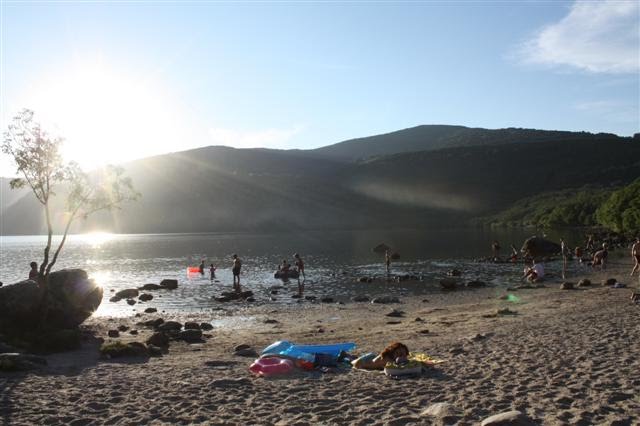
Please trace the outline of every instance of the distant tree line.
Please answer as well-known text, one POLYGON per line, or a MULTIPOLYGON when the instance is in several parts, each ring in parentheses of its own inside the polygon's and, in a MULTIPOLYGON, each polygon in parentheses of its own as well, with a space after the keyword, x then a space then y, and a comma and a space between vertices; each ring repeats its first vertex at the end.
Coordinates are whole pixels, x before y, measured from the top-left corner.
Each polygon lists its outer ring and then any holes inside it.
POLYGON ((591 226, 602 226, 617 232, 632 233, 640 231, 640 177, 630 184, 619 188, 600 188, 588 187, 544 193, 517 201, 510 208, 490 217, 480 220, 482 224, 511 227, 527 226, 546 227, 591 226))

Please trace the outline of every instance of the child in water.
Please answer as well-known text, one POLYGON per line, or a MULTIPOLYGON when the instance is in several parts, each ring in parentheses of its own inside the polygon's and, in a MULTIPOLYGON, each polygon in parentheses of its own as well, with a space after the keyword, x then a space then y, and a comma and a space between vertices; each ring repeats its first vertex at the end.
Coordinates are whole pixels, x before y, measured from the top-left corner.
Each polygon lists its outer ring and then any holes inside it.
POLYGON ((211 262, 209 270, 210 272, 210 280, 213 281, 215 277, 215 273, 216 267, 211 262))

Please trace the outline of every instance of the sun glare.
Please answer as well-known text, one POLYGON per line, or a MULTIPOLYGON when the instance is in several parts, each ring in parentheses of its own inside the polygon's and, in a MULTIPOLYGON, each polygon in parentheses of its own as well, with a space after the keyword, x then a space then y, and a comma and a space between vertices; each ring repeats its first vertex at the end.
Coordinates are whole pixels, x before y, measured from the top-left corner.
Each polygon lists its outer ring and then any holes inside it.
POLYGON ((95 232, 79 235, 79 239, 94 248, 100 247, 103 244, 115 238, 115 234, 111 233, 103 232, 95 232))
POLYGON ((175 143, 185 137, 180 128, 176 103, 172 102, 165 85, 155 78, 146 74, 140 75, 122 68, 113 66, 100 59, 73 62, 53 73, 36 85, 23 102, 23 106, 33 109, 44 126, 65 139, 63 154, 66 159, 77 161, 85 170, 108 164, 120 163, 133 159, 176 150, 175 143))

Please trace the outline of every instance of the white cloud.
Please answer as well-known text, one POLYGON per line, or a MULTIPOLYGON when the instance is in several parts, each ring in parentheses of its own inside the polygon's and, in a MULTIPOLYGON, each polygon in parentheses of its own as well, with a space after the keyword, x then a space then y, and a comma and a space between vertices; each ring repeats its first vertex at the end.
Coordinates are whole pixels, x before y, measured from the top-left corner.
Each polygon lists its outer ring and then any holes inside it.
POLYGON ((289 148, 288 142, 303 130, 303 126, 295 126, 288 129, 277 129, 273 128, 269 129, 248 131, 217 127, 209 129, 209 135, 215 144, 230 146, 237 148, 253 148, 257 147, 268 148, 278 148, 280 149, 289 148))
POLYGON ((636 73, 640 71, 640 3, 634 0, 624 1, 608 0, 604 1, 577 1, 571 7, 568 15, 558 22, 548 25, 540 30, 521 47, 520 55, 525 63, 559 66, 568 66, 596 73, 636 73))

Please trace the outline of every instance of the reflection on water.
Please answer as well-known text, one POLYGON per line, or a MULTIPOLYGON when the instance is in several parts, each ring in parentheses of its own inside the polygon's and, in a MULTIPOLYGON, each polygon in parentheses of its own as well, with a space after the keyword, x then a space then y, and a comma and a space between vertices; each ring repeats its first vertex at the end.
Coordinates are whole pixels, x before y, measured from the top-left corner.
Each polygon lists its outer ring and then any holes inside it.
MULTIPOLYGON (((518 283, 523 265, 484 263, 475 262, 474 258, 491 256, 491 242, 496 238, 502 245, 505 256, 511 244, 518 246, 533 232, 520 230, 466 230, 402 231, 385 230, 346 232, 321 232, 265 234, 178 234, 132 235, 96 234, 70 236, 55 269, 77 267, 85 269, 105 290, 103 303, 97 311, 98 315, 130 315, 151 306, 165 312, 210 310, 222 306, 211 297, 232 288, 231 253, 237 253, 243 261, 241 280, 242 287, 254 291, 258 303, 296 303, 290 296, 297 292, 297 280, 283 282, 274 278, 273 273, 284 257, 291 260, 295 252, 301 253, 306 265, 305 295, 320 297, 330 296, 337 300, 347 300, 357 295, 391 295, 426 294, 440 287, 436 284, 451 268, 463 271, 462 280, 481 280, 499 286, 518 283), (153 291, 154 299, 131 307, 124 302, 114 303, 107 301, 116 290, 141 286, 147 283, 157 283, 166 278, 179 279, 179 289, 172 291, 153 291), (382 241, 401 254, 401 259, 392 264, 392 274, 410 274, 420 277, 419 281, 387 282, 382 257, 370 250, 382 241), (206 266, 204 275, 187 273, 187 267, 199 265, 203 259, 206 266), (214 281, 210 280, 208 268, 212 262, 217 268, 214 281), (356 278, 365 276, 375 278, 371 283, 359 283, 356 278), (273 295, 273 286, 283 286, 273 295)), ((28 236, 24 237, 0 237, 0 280, 7 285, 27 278, 29 261, 41 259, 46 237, 28 236)), ((564 236, 572 246, 581 243, 582 236, 564 232, 564 236)), ((559 262, 547 264, 547 271, 558 274, 559 262)))

